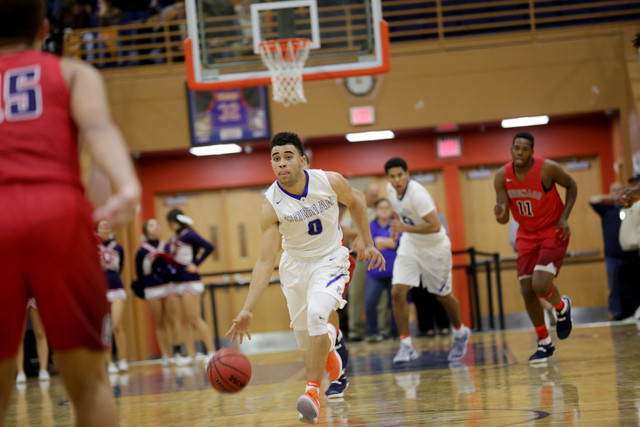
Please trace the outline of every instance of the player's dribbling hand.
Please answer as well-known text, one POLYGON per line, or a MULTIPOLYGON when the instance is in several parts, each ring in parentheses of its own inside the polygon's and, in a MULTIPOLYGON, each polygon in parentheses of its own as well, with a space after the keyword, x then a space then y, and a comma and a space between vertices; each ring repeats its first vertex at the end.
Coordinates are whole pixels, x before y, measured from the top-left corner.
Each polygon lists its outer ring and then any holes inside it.
POLYGON ((561 229, 562 231, 559 237, 561 240, 565 240, 569 238, 571 233, 570 228, 568 224, 567 219, 563 218, 560 218, 557 225, 556 233, 560 232, 561 229))
POLYGON ((386 262, 384 258, 380 252, 373 246, 370 246, 364 249, 365 256, 364 254, 365 259, 369 262, 368 271, 379 267, 379 271, 386 271, 386 262))
POLYGON ((245 332, 249 340, 251 339, 251 335, 249 331, 249 326, 253 317, 251 312, 244 310, 242 310, 234 320, 232 325, 228 332, 225 334, 225 338, 231 336, 231 342, 233 343, 236 337, 239 337, 239 343, 242 344, 245 332))
POLYGON ((106 220, 113 225, 126 223, 134 216, 140 199, 140 187, 137 185, 130 186, 121 188, 118 192, 109 197, 103 206, 97 208, 94 212, 93 216, 96 223, 102 220, 106 220))
POLYGON ((502 218, 506 212, 507 207, 506 204, 502 203, 503 204, 496 204, 494 208, 494 213, 497 218, 502 218))

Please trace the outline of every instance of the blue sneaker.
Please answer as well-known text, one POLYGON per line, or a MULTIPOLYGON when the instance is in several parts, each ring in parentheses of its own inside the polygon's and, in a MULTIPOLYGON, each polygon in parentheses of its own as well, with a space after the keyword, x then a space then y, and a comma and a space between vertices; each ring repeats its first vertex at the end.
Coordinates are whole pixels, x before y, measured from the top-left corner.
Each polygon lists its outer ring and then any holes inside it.
POLYGON ((325 393, 328 398, 340 398, 344 396, 344 390, 348 389, 349 384, 345 375, 343 373, 338 380, 332 381, 330 386, 328 388, 325 393))
POLYGON ((568 296, 563 296, 562 299, 564 303, 564 308, 560 311, 555 312, 557 313, 556 333, 559 339, 566 339, 570 334, 572 330, 571 307, 571 302, 568 296))

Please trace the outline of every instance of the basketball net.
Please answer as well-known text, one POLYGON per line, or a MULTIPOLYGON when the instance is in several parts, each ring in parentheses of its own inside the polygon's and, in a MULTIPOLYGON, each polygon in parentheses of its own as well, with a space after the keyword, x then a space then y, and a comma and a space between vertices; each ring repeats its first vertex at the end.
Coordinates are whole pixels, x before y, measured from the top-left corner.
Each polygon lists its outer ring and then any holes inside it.
POLYGON ((273 100, 281 103, 285 106, 301 103, 306 103, 306 99, 304 95, 302 73, 309 51, 311 40, 302 38, 295 38, 291 39, 285 39, 265 41, 259 44, 259 50, 263 63, 269 70, 271 75, 272 83, 273 100))

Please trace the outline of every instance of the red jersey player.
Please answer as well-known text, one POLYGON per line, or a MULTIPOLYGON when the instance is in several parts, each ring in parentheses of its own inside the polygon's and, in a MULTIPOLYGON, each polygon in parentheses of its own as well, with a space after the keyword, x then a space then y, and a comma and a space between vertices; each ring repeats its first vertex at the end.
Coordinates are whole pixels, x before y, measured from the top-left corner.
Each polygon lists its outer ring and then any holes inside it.
POLYGON ((126 221, 132 216, 138 203, 140 188, 124 143, 110 116, 104 85, 99 73, 87 65, 40 52, 39 48, 48 31, 43 0, 0 0, 0 270, 2 274, 0 287, 0 426, 7 410, 15 378, 15 359, 25 319, 25 307, 30 296, 35 297, 50 346, 56 354, 56 360, 75 413, 76 424, 84 426, 118 426, 116 409, 105 368, 106 350, 110 347, 111 325, 106 294, 107 285, 95 248, 94 221, 104 219, 114 223, 126 221), (95 213, 86 199, 81 182, 78 152, 79 137, 87 147, 96 165, 108 176, 115 192, 95 213))
POLYGON ((529 359, 530 363, 544 362, 556 352, 545 325, 544 313, 539 298, 545 299, 555 307, 557 314, 556 332, 559 339, 568 338, 572 328, 570 298, 561 295, 553 283, 562 264, 569 241, 570 229, 567 220, 577 197, 577 184, 556 162, 533 156, 534 137, 528 131, 515 134, 511 151, 513 160, 500 169, 495 176, 495 186, 497 201, 494 212, 500 225, 508 223, 510 210, 519 225, 516 244, 518 254, 517 265, 518 277, 527 311, 538 336, 538 349, 529 359), (566 188, 566 206, 563 204, 555 184, 566 188))

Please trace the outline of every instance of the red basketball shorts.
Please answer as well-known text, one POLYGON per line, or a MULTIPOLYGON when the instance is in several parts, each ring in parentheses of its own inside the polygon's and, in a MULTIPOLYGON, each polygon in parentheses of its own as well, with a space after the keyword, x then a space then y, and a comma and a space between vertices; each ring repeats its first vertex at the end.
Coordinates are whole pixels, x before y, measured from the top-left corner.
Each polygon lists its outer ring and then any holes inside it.
POLYGON ((355 268, 356 264, 353 255, 349 254, 349 261, 350 265, 348 269, 349 273, 349 280, 346 282, 344 291, 343 292, 342 298, 346 300, 347 296, 347 291, 349 287, 355 268))
POLYGON ((24 308, 29 297, 35 298, 50 346, 53 351, 63 351, 81 347, 96 350, 104 350, 110 345, 111 333, 111 324, 106 296, 107 283, 99 262, 96 239, 93 230, 92 209, 81 190, 66 185, 50 183, 46 184, 20 184, 0 185, 0 293, 0 360, 15 355, 19 346, 26 315, 24 308))
POLYGON ((519 234, 516 240, 516 248, 518 252, 517 265, 518 279, 532 277, 535 270, 547 271, 557 276, 564 260, 567 249, 569 243, 569 239, 563 240, 559 239, 554 229, 554 234, 548 233, 542 235, 534 234, 536 235, 519 234))

